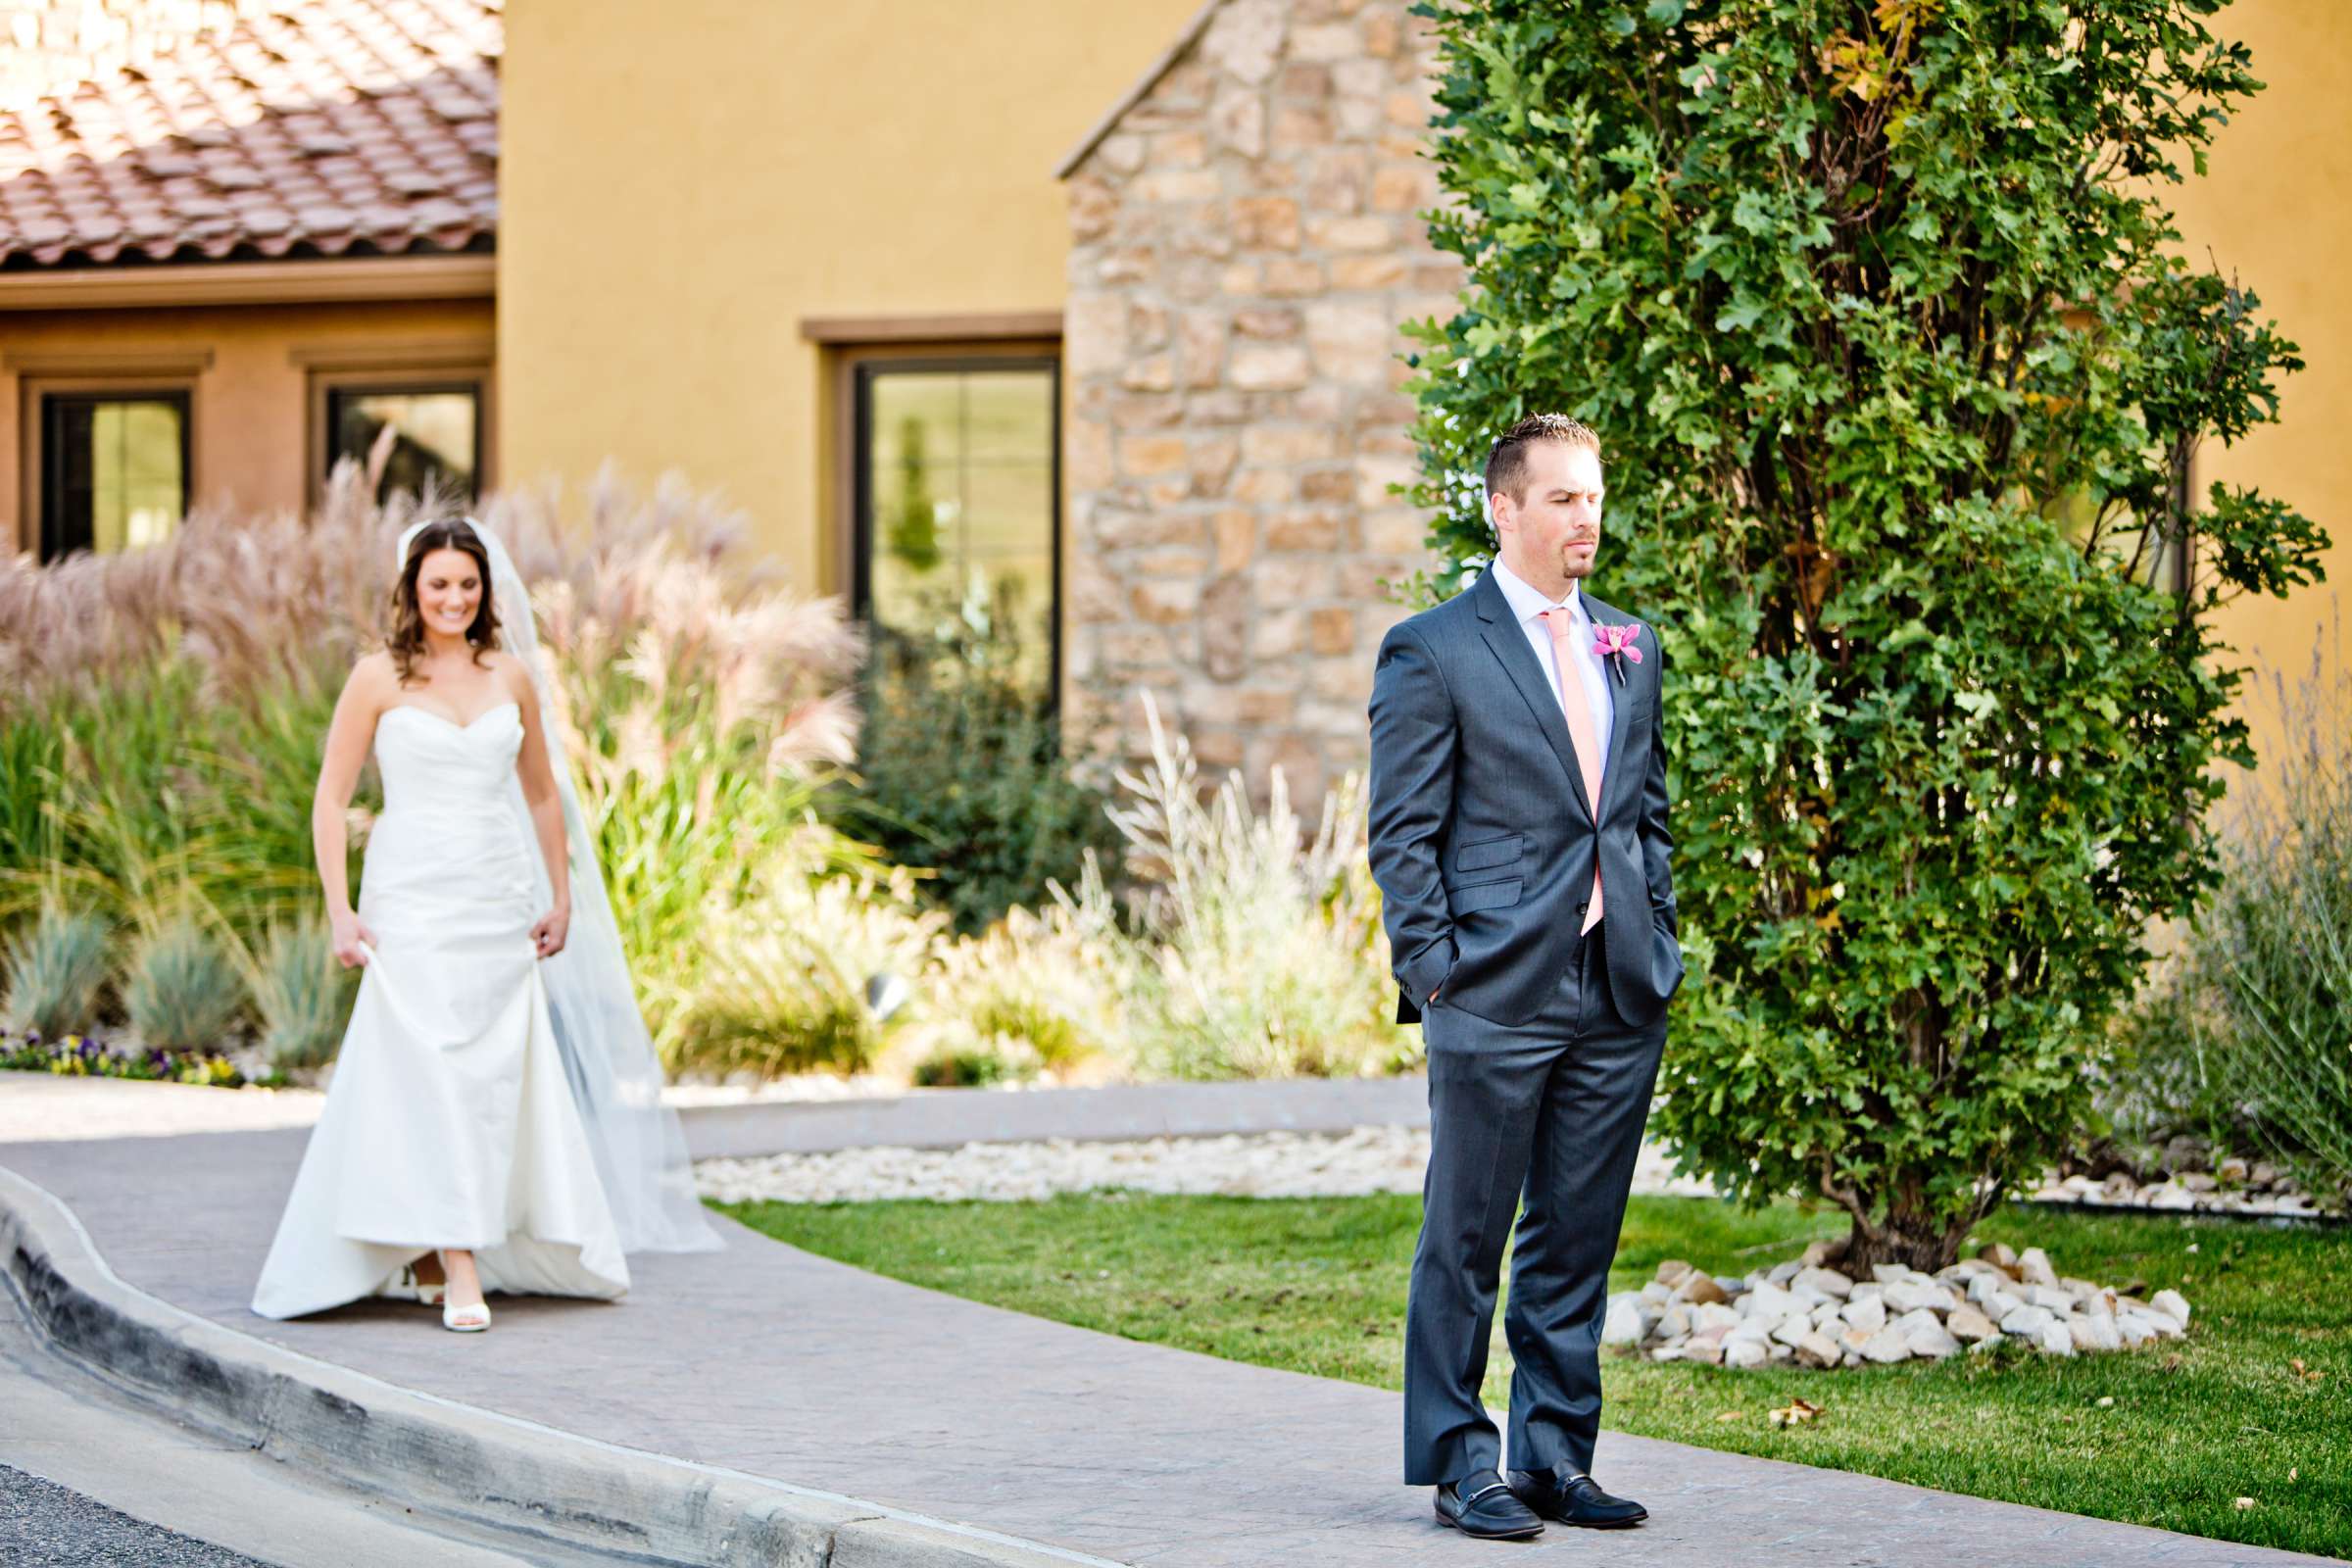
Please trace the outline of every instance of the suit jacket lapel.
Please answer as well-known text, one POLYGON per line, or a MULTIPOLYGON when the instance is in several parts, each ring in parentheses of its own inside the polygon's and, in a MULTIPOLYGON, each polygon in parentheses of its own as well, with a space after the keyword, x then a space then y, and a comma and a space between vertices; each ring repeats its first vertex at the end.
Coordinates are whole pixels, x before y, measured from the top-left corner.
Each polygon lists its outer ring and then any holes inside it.
MULTIPOLYGON (((1603 806, 1615 795, 1621 774, 1628 771, 1621 766, 1630 727, 1631 695, 1635 688, 1638 666, 1629 667, 1627 683, 1616 685, 1608 662, 1602 661, 1603 678, 1610 682, 1611 709, 1610 737, 1602 786, 1603 806)), ((1585 599, 1586 612, 1595 625, 1634 624, 1633 618, 1587 595, 1585 599)), ((1644 660, 1657 657, 1653 638, 1651 647, 1643 650, 1644 660)))
MULTIPOLYGON (((1547 688, 1546 676, 1492 571, 1484 572, 1472 589, 1473 603, 1484 624, 1481 633, 1525 701, 1569 782, 1574 796, 1591 820, 1598 821, 1595 806, 1588 797, 1557 694, 1547 688)), ((1603 794, 1609 782, 1604 771, 1603 794)))

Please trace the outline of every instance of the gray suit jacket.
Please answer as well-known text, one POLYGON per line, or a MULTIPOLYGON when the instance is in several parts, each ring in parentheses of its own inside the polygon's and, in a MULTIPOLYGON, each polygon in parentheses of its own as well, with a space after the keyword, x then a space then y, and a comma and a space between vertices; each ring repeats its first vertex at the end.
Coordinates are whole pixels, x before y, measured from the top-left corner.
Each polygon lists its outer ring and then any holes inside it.
MULTIPOLYGON (((1620 661, 1626 679, 1612 688, 1614 713, 1600 802, 1589 801, 1565 719, 1547 677, 1491 572, 1468 590, 1393 627, 1381 646, 1370 707, 1370 856, 1401 995, 1398 1021, 1417 1020, 1421 1004, 1442 988, 1441 1004, 1506 1026, 1530 1023, 1555 990, 1575 949, 1598 858, 1607 913, 1599 929, 1615 1009, 1631 1028, 1654 1023, 1684 977, 1671 877, 1665 759, 1660 737, 1661 654, 1652 627, 1642 628, 1642 663, 1620 661)), ((1597 624, 1630 624, 1633 618, 1588 595, 1586 611, 1597 624)))

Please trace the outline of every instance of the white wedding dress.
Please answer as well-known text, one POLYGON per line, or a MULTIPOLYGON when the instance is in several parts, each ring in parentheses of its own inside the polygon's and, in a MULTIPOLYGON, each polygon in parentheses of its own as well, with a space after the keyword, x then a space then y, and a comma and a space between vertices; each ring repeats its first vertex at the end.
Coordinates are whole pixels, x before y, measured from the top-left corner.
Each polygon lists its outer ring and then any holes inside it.
POLYGON ((412 705, 382 712, 373 739, 386 804, 368 841, 357 912, 374 940, 320 1120, 314 1131, 253 1298, 253 1311, 277 1320, 314 1312, 387 1291, 411 1262, 434 1248, 472 1249, 486 1292, 618 1298, 630 1285, 620 1235, 556 1038, 530 928, 542 913, 531 856, 510 804, 523 729, 519 708, 508 702, 463 725, 412 705))

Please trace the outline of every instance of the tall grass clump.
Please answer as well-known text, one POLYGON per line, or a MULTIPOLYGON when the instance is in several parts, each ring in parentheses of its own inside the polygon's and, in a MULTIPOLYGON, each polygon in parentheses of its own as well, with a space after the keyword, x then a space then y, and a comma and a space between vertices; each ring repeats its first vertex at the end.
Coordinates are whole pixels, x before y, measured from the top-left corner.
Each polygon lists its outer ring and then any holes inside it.
POLYGON ((938 1081, 980 1082, 1047 1070, 1065 1075, 1099 1057, 1120 1060, 1129 1032, 1129 1001, 1139 949, 1121 929, 1118 909, 1104 885, 1099 862, 1091 855, 1082 862, 1074 894, 1054 881, 1038 911, 1015 905, 982 934, 947 943, 939 952, 916 1025, 929 1062, 942 1064, 938 1081))
POLYGON ((244 1015, 249 997, 245 980, 217 934, 187 912, 162 918, 135 946, 122 987, 123 1007, 133 1031, 150 1048, 176 1053, 217 1052, 244 1015))
POLYGON ((839 600, 803 595, 783 583, 774 563, 743 551, 741 517, 672 483, 642 497, 603 477, 590 491, 584 526, 564 527, 547 507, 512 503, 490 517, 532 587, 541 640, 557 674, 558 715, 624 945, 656 1041, 673 1057, 704 979, 706 921, 754 900, 783 846, 813 875, 879 868, 859 845, 810 822, 826 775, 855 755, 858 709, 848 689, 863 648, 839 600))
POLYGON ((260 953, 253 989, 261 1025, 260 1048, 276 1069, 317 1068, 331 1060, 338 1051, 357 995, 358 970, 346 970, 334 959, 330 932, 322 919, 314 916, 270 929, 260 953))
POLYGON ((703 953, 699 983, 675 1023, 670 1059, 675 1066, 721 1074, 744 1072, 761 1076, 815 1069, 857 1073, 874 1066, 902 1015, 876 1006, 878 989, 894 980, 913 991, 923 986, 947 916, 917 904, 906 869, 840 871, 828 867, 824 831, 812 827, 769 857, 756 876, 750 898, 710 908, 696 944, 703 953))
POLYGON ((308 806, 327 720, 345 672, 371 636, 394 537, 414 512, 405 500, 379 510, 366 498, 357 468, 344 468, 313 519, 196 514, 170 540, 143 550, 38 564, 25 556, 0 562, 0 914, 23 912, 58 884, 91 906, 123 921, 187 888, 245 933, 293 916, 317 899, 308 806))
POLYGON ((96 1025, 100 1000, 112 968, 109 953, 111 932, 107 922, 93 914, 71 910, 52 899, 10 939, 5 956, 5 1026, 13 1031, 30 1031, 50 1040, 96 1025))
POLYGON ((2267 684, 2284 741, 2234 793, 2225 825, 2221 889, 2187 934, 2177 988, 2154 1004, 2159 1018, 2176 1031, 2174 1048, 2155 1064, 2177 1084, 2180 1100, 2208 1124, 2232 1116, 2294 1171, 2305 1188, 2343 1202, 2352 1199, 2352 673, 2321 644, 2308 672, 2294 683, 2274 670, 2267 684))
POLYGON ((1412 1056, 1412 1037, 1392 1021, 1395 999, 1366 854, 1366 799, 1352 774, 1328 796, 1315 833, 1303 835, 1279 768, 1271 775, 1269 807, 1261 813, 1252 807, 1238 773, 1229 775, 1204 803, 1189 742, 1167 733, 1147 697, 1151 765, 1117 775, 1123 797, 1109 813, 1128 842, 1129 866, 1146 883, 1135 904, 1135 932, 1129 957, 1126 1048, 1139 1070, 1153 1077, 1198 1078, 1356 1075, 1392 1070, 1412 1056))

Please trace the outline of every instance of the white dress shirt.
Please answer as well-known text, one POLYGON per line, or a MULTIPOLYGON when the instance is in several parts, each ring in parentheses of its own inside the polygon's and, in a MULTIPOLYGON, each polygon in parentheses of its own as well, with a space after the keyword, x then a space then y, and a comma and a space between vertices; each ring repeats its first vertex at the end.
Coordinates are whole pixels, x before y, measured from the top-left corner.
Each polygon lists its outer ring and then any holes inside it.
POLYGON ((1565 719, 1567 707, 1561 693, 1550 625, 1542 617, 1546 611, 1564 606, 1569 612, 1572 629, 1567 642, 1575 673, 1582 682, 1595 725, 1602 773, 1605 777, 1612 730, 1613 699, 1608 675, 1592 647, 1595 633, 1575 582, 1558 607, 1513 572, 1499 558, 1490 567, 1548 681, 1565 719))

